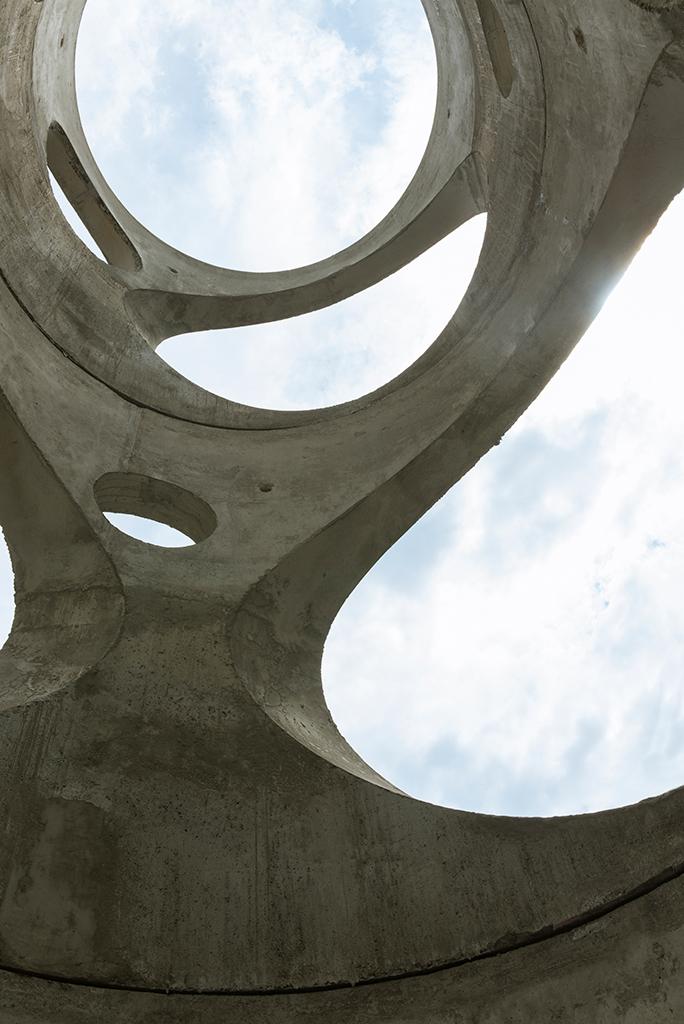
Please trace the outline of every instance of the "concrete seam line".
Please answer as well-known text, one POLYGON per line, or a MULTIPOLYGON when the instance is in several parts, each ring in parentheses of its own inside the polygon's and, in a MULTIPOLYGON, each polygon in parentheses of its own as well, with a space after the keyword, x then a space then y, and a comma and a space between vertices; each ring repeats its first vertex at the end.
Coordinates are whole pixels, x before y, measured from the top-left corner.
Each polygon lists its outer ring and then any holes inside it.
POLYGON ((471 956, 431 966, 383 976, 364 978, 354 982, 343 981, 315 986, 277 987, 270 989, 186 989, 151 987, 139 987, 111 982, 94 982, 85 978, 70 978, 0 964, 0 973, 66 986, 143 995, 164 995, 181 997, 271 997, 294 996, 345 990, 399 982, 444 973, 496 958, 507 956, 562 936, 617 912, 664 887, 681 879, 684 875, 684 861, 665 870, 625 895, 606 902, 557 925, 549 925, 533 933, 523 935, 516 941, 507 942, 471 956))

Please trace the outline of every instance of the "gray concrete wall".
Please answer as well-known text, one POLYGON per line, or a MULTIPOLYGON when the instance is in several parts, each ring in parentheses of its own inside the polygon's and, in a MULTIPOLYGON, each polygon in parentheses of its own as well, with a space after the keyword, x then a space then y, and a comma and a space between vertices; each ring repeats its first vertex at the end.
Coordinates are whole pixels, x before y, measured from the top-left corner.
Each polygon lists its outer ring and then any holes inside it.
POLYGON ((646 10, 628 0, 425 2, 441 71, 435 124, 423 162, 398 206, 368 236, 328 261, 282 274, 247 274, 206 266, 166 246, 132 218, 104 183, 83 138, 74 98, 73 57, 81 4, 76 0, 6 0, 0 12, 0 222, 0 420, 2 424, 0 513, 17 575, 17 618, 0 660, 0 1016, 1 1024, 69 1024, 88 1021, 375 1021, 440 1024, 678 1020, 682 1013, 683 790, 606 813, 549 820, 498 818, 444 809, 410 799, 374 773, 339 736, 323 699, 319 669, 323 643, 338 608, 375 561, 504 434, 566 358, 663 209, 684 183, 684 16, 679 9, 646 10), (372 395, 333 409, 291 413, 253 409, 210 395, 182 378, 155 355, 154 346, 174 333, 270 320, 324 306, 383 278, 481 209, 488 212, 487 236, 472 286, 443 333, 415 364, 372 395), (185 530, 198 544, 173 551, 136 543, 112 529, 103 511, 137 511, 185 530), (101 262, 72 236, 49 191, 48 164, 111 262, 101 262))

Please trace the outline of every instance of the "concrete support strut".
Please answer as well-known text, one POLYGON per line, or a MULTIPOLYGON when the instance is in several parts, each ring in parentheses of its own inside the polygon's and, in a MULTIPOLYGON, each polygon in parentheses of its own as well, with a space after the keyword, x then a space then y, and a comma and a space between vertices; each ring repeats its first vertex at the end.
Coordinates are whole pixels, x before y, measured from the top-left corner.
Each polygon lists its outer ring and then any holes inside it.
POLYGON ((425 157, 402 199, 370 234, 327 261, 284 273, 248 274, 205 265, 168 247, 132 218, 103 180, 82 134, 74 91, 74 50, 83 0, 4 0, 0 8, 0 419, 2 425, 0 511, 16 575, 17 616, 0 667, 0 1024, 220 1024, 314 1022, 325 1024, 525 1024, 547 1022, 651 1024, 684 1019, 684 790, 601 814, 544 820, 499 818, 444 809, 408 798, 372 771, 338 734, 323 699, 319 670, 323 644, 335 613, 373 563, 502 436, 563 362, 673 195, 684 185, 684 14, 668 0, 641 6, 631 0, 423 0, 440 65, 437 111, 425 157), (182 378, 155 355, 155 346, 172 334, 273 320, 332 304, 395 271, 476 213, 487 210, 487 236, 471 287, 447 327, 420 359, 373 395, 330 409, 291 413, 255 409, 210 395, 182 378), (170 551, 133 541, 111 528, 102 512, 133 511, 181 528, 198 543, 170 551), (49 166, 109 260, 100 261, 72 235, 50 192, 49 166))

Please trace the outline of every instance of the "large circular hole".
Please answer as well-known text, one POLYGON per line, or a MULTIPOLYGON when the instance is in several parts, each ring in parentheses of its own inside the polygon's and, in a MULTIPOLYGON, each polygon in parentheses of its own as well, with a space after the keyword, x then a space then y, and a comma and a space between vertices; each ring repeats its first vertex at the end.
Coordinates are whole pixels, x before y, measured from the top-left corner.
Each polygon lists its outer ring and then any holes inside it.
POLYGON ((350 244, 376 224, 402 194, 420 161, 432 125, 436 95, 436 62, 430 31, 420 0, 258 0, 199 0, 192 4, 174 2, 158 5, 129 0, 114 12, 110 0, 89 0, 84 12, 77 52, 77 82, 81 116, 94 156, 116 194, 143 224, 175 247, 211 263, 249 270, 283 269, 313 262, 350 244))
POLYGON ((353 747, 380 773, 407 792, 436 803, 484 812, 523 815, 578 813, 634 802, 684 784, 684 606, 679 595, 684 571, 684 478, 681 453, 684 426, 680 251, 684 224, 684 193, 669 209, 580 345, 517 425, 368 575, 345 605, 331 631, 324 657, 325 692, 336 723, 353 747))
POLYGON ((182 375, 207 390, 251 406, 282 409, 325 407, 355 399, 376 389, 400 373, 426 350, 451 318, 469 284, 478 261, 486 226, 486 214, 471 220, 395 274, 363 292, 323 310, 277 322, 246 327, 176 336, 162 343, 156 352, 182 375))

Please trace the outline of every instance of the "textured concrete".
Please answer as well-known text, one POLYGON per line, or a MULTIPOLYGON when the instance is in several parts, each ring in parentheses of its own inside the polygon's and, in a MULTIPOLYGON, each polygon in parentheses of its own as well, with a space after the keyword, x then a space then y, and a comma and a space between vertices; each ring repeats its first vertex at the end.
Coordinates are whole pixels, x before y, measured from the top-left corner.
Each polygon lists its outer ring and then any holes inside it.
POLYGON ((503 435, 565 359, 662 210, 684 183, 684 14, 669 3, 649 11, 628 0, 425 1, 440 67, 436 121, 423 161, 402 200, 369 235, 328 261, 285 273, 247 274, 206 266, 166 246, 132 218, 105 185, 83 138, 74 97, 73 58, 80 0, 4 0, 0 13, 0 399, 2 485, 0 511, 16 573, 17 617, 0 662, 0 1020, 4 1024, 347 1021, 437 1024, 624 1021, 645 1024, 684 1018, 684 790, 606 813, 550 820, 498 818, 443 809, 405 797, 367 767, 338 734, 323 700, 319 670, 323 641, 340 605, 380 555, 503 435), (444 332, 416 363, 376 393, 334 409, 289 413, 253 409, 210 395, 181 378, 155 355, 154 345, 175 333, 263 321, 322 307, 381 279, 481 209, 488 212, 488 233, 472 286, 444 332), (198 544, 170 551, 132 541, 109 526, 102 511, 134 511, 179 527, 198 544), (48 163, 110 261, 101 262, 72 235, 49 190, 48 163))

